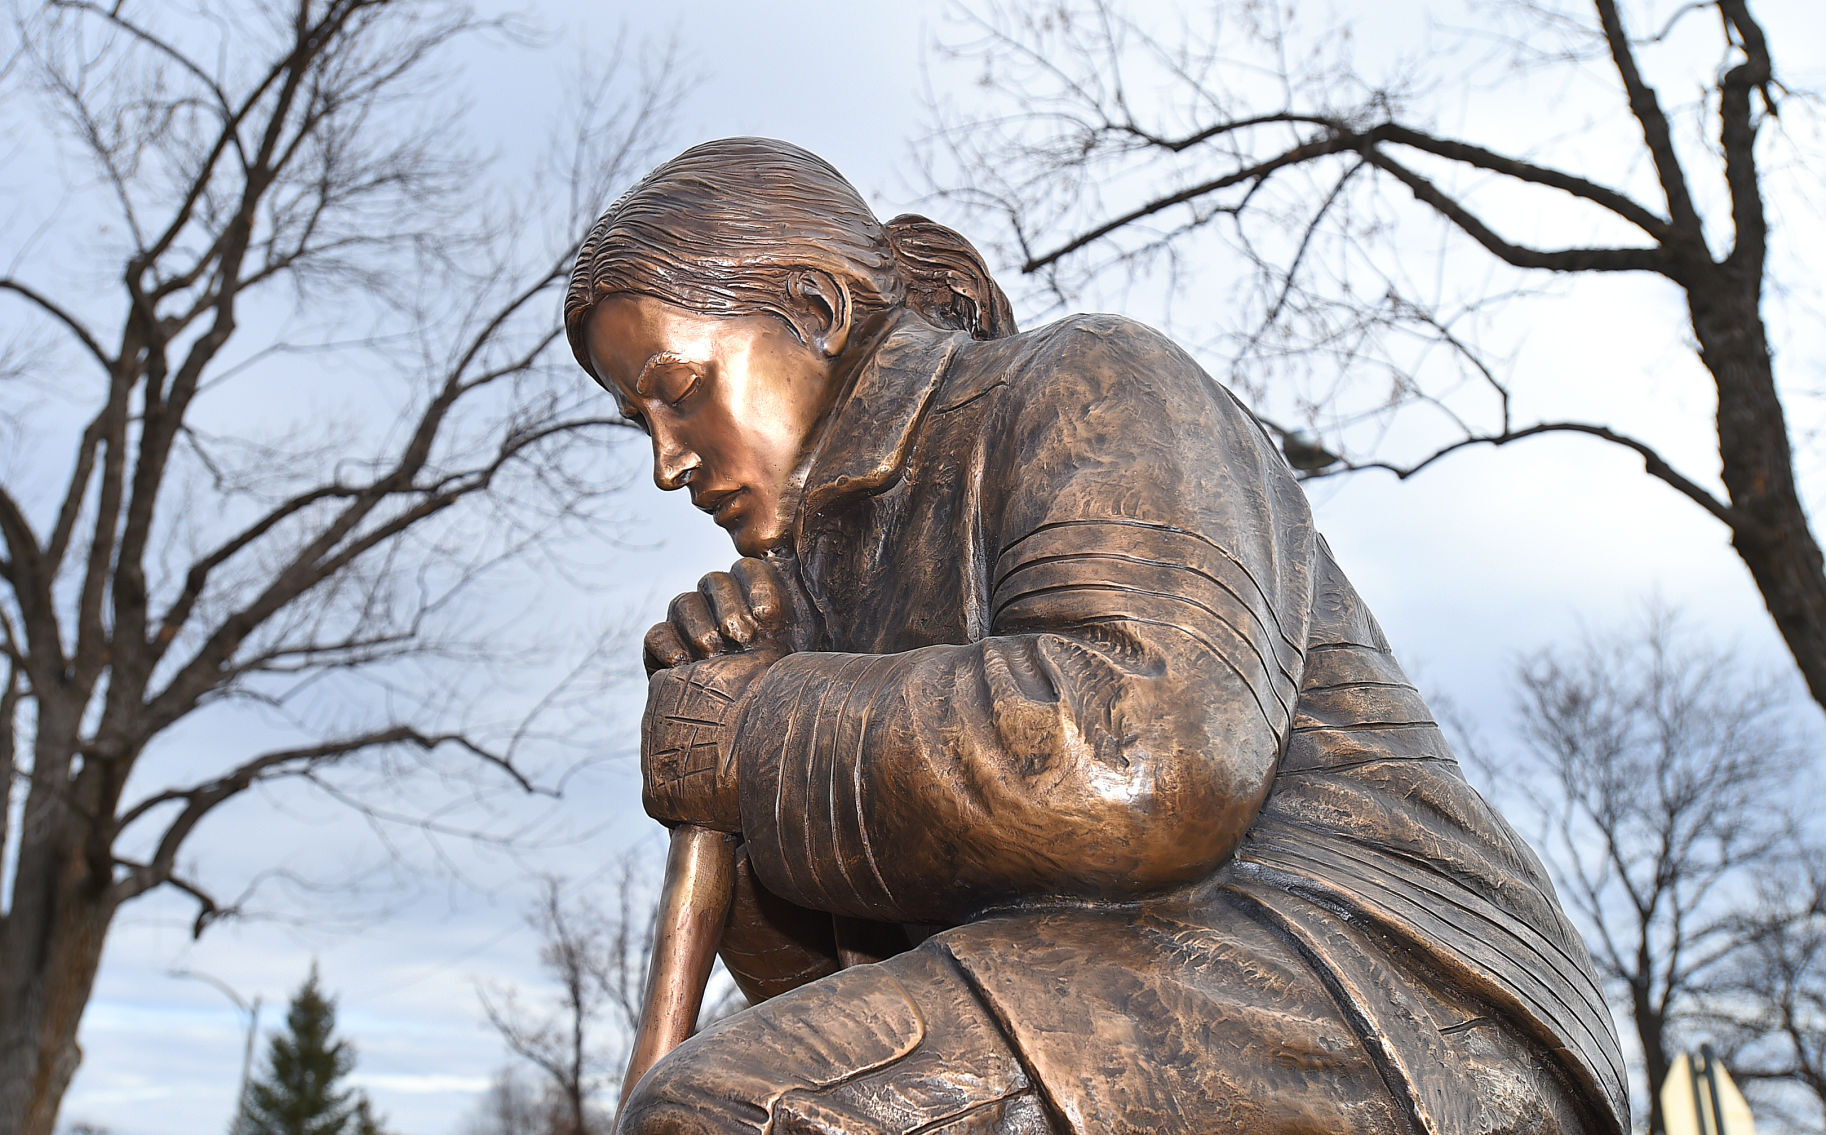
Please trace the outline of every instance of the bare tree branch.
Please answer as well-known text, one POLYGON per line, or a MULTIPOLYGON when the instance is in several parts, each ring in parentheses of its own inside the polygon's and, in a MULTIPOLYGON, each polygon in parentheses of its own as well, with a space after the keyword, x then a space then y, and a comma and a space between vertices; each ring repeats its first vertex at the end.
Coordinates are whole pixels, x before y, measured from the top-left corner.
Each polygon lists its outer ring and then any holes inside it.
POLYGON ((1654 449, 1646 443, 1599 424, 1561 421, 1538 423, 1489 435, 1470 436, 1439 449, 1414 463, 1401 465, 1383 461, 1346 461, 1336 469, 1319 472, 1313 476, 1331 476, 1341 472, 1380 468, 1403 480, 1414 476, 1435 462, 1462 449, 1479 445, 1500 446, 1549 433, 1575 433, 1598 438, 1630 450, 1642 457, 1647 472, 1671 486, 1728 525, 1734 523, 1730 506, 1676 470, 1654 449))
MULTIPOLYGON (((1268 416, 1307 423, 1282 435, 1305 469, 1342 454, 1341 469, 1386 468, 1405 476, 1463 448, 1563 429, 1626 446, 1642 456, 1646 471, 1723 523, 1815 698, 1826 705, 1826 560, 1800 489, 1787 409, 1763 312, 1770 239, 1758 118, 1777 114, 1771 40, 1747 0, 1678 5, 1657 37, 1633 39, 1618 0, 1593 0, 1588 21, 1561 5, 1518 3, 1521 32, 1466 33, 1514 52, 1517 98, 1557 91, 1533 79, 1548 64, 1566 79, 1584 72, 1620 89, 1615 121, 1571 124, 1575 130, 1620 129, 1624 143, 1596 156, 1564 146, 1565 129, 1541 128, 1538 155, 1508 134, 1500 147, 1429 130, 1420 91, 1451 90, 1425 62, 1383 78, 1357 66, 1338 27, 1297 42, 1286 18, 1188 23, 1171 38, 1114 0, 1061 0, 1043 16, 988 0, 964 10, 975 36, 947 47, 982 76, 970 99, 943 106, 926 161, 939 192, 1003 223, 1012 255, 1055 305, 1071 302, 1078 287, 1101 281, 1158 289, 1169 310, 1197 258, 1228 266, 1228 302, 1200 302, 1231 376, 1268 416), (1518 430, 1509 415, 1518 380, 1479 361, 1469 339, 1426 313, 1447 309, 1494 313, 1515 275, 1480 276, 1456 263, 1463 237, 1503 269, 1564 274, 1654 273, 1679 287, 1691 346, 1718 394, 1708 425, 1717 440, 1722 493, 1677 471, 1623 422, 1579 423, 1570 412, 1536 411, 1545 422, 1518 430), (1717 152, 1688 147, 1647 80, 1649 47, 1701 6, 1716 12, 1723 66, 1690 75, 1705 96, 1697 112, 1716 121, 1717 152), (1426 439, 1423 459, 1382 457, 1396 418, 1421 407, 1439 413, 1446 436, 1426 439), (1721 260, 1709 250, 1706 211, 1720 212, 1728 205, 1733 243, 1721 260), (1707 169, 1722 176, 1728 200, 1694 199, 1707 169), (1416 232, 1438 259, 1431 277, 1412 268, 1416 232), (1637 167, 1653 169, 1661 202, 1630 189, 1637 167), (1331 162, 1363 162, 1385 177, 1338 178, 1331 162), (1231 257, 1205 257, 1202 241, 1227 244, 1231 257), (1620 221, 1648 238, 1611 237, 1620 221)), ((1450 82, 1512 81, 1479 69, 1450 82)), ((1492 67, 1483 51, 1471 68, 1492 67)))
POLYGON ((1775 105, 1769 89, 1774 75, 1764 32, 1750 14, 1746 0, 1720 0, 1719 6, 1746 59, 1728 70, 1720 84, 1720 144, 1724 154, 1726 179, 1730 194, 1735 241, 1725 263, 1737 271, 1761 276, 1766 258, 1767 227, 1755 150, 1756 124, 1752 118, 1751 91, 1760 91, 1771 114, 1775 105))
POLYGON ((226 92, 214 82, 211 76, 187 56, 164 39, 122 15, 120 4, 105 7, 85 0, 48 0, 47 8, 82 12, 93 15, 122 30, 152 47, 160 54, 177 64, 214 95, 217 103, 226 111, 230 101, 226 92))
POLYGON ((1666 272, 1669 266, 1666 254, 1658 247, 1536 249, 1514 244, 1499 236, 1465 206, 1439 189, 1436 184, 1371 146, 1362 151, 1366 160, 1403 183, 1422 202, 1430 206, 1498 258, 1515 267, 1563 272, 1598 271, 1635 271, 1666 272))
POLYGON ((115 368, 115 360, 103 349, 94 335, 82 322, 64 308, 29 286, 11 278, 0 278, 0 290, 10 291, 24 298, 64 326, 93 357, 100 363, 104 370, 111 373, 115 368))
MULTIPOLYGON (((1717 998, 1740 998, 1740 975, 1754 943, 1745 922, 1765 914, 1752 883, 1785 877, 1804 857, 1791 810, 1806 744, 1776 686, 1746 671, 1731 654, 1692 643, 1666 611, 1651 611, 1641 629, 1589 638, 1577 647, 1541 652, 1518 666, 1520 723, 1525 748, 1509 766, 1510 800, 1559 836, 1545 843, 1549 867, 1587 933, 1600 974, 1612 988, 1621 1018, 1633 1024, 1650 1086, 1662 1083, 1684 1030, 1715 1016, 1717 998)), ((1662 1130, 1658 1101, 1649 1116, 1650 1131, 1662 1130)))
MULTIPOLYGON (((191 927, 192 940, 197 940, 212 922, 239 914, 238 907, 232 905, 225 907, 197 883, 175 872, 169 872, 159 885, 168 886, 187 895, 196 901, 198 909, 191 927)), ((118 857, 113 861, 117 867, 124 868, 130 876, 153 871, 152 865, 118 857)))
POLYGON ((75 464, 49 541, 46 546, 44 559, 53 573, 61 568, 75 530, 94 470, 96 458, 102 445, 106 414, 105 410, 89 422, 76 446, 75 464))
POLYGON ((164 804, 182 802, 182 807, 161 835, 150 860, 115 883, 112 893, 117 904, 169 882, 176 858, 184 843, 204 817, 257 782, 282 777, 304 775, 325 764, 337 762, 364 751, 380 747, 406 745, 429 752, 443 745, 453 745, 499 770, 526 792, 536 791, 534 785, 506 759, 496 755, 466 737, 454 734, 428 735, 408 726, 398 726, 314 745, 275 751, 247 760, 220 777, 191 788, 168 790, 153 795, 125 809, 115 827, 123 830, 164 804))
POLYGON ((1353 140, 1352 149, 1387 143, 1414 148, 1475 168, 1507 176, 1516 180, 1558 190, 1599 205, 1660 240, 1670 234, 1669 222, 1627 195, 1567 171, 1534 164, 1466 141, 1444 138, 1398 123, 1386 122, 1359 132, 1341 121, 1320 116, 1291 113, 1272 113, 1224 121, 1181 137, 1165 139, 1128 120, 1108 128, 1131 135, 1168 153, 1179 153, 1208 142, 1269 125, 1302 125, 1320 128, 1327 136, 1353 140))
POLYGON ((1233 186, 1247 182, 1260 183, 1277 171, 1326 155, 1351 152, 1357 149, 1355 138, 1337 136, 1318 138, 1264 160, 1179 191, 1153 199, 1084 232, 1047 252, 1028 258, 1020 269, 1026 273, 1033 273, 1135 222, 1233 186))
POLYGON ((552 436, 593 428, 623 425, 619 417, 565 421, 505 439, 499 453, 484 467, 447 476, 427 487, 386 487, 395 479, 391 475, 320 534, 252 601, 224 619, 196 653, 144 707, 142 728, 158 730, 188 712, 202 695, 215 687, 217 674, 228 665, 241 644, 271 616, 366 553, 473 494, 486 490, 503 467, 525 450, 552 436), (351 531, 384 497, 398 493, 420 494, 420 499, 395 516, 344 543, 351 531))
POLYGON ((1375 131, 1389 142, 1410 147, 1522 182, 1559 190, 1573 196, 1599 205, 1634 225, 1659 242, 1670 236, 1670 222, 1623 193, 1566 171, 1523 161, 1468 142, 1441 138, 1391 122, 1375 131))
POLYGON ((23 620, 24 643, 12 643, 14 650, 23 650, 26 667, 31 670, 34 685, 41 688, 62 675, 65 663, 53 592, 54 571, 48 570, 29 523, 18 503, 4 487, 0 487, 0 539, 4 539, 7 551, 6 578, 11 586, 23 620))
POLYGON ((567 893, 568 884, 548 875, 528 922, 541 936, 540 965, 556 991, 553 1009, 540 1015, 526 1010, 515 990, 477 990, 486 1018, 512 1053, 538 1069, 555 1114, 550 1135, 588 1135, 607 1130, 607 1115, 593 1102, 596 1093, 613 1083, 631 1048, 641 1012, 641 993, 648 970, 654 923, 653 911, 651 889, 632 859, 624 859, 613 881, 613 913, 606 915, 586 897, 567 893))
MULTIPOLYGON (((547 304, 587 216, 558 216, 553 182, 513 201, 466 150, 452 40, 499 25, 457 0, 307 0, 214 8, 45 0, 16 12, 17 67, 34 81, 8 84, 7 97, 37 100, 16 119, 44 145, 70 147, 94 174, 67 192, 127 221, 117 262, 74 267, 83 279, 116 281, 102 295, 47 299, 24 252, 1 285, 72 334, 107 371, 106 388, 69 387, 84 406, 74 426, 59 412, 25 424, 69 443, 69 478, 52 501, 0 493, 0 613, 10 637, 0 657, 9 873, 0 883, 0 1114, 48 1135, 76 1056, 76 1028, 116 909, 154 887, 173 886, 199 902, 198 932, 234 907, 212 899, 208 863, 180 872, 202 819, 255 784, 285 779, 310 783, 381 828, 396 818, 431 836, 460 830, 441 817, 507 785, 540 792, 515 757, 550 758, 561 747, 545 738, 503 751, 489 721, 500 706, 469 704, 475 665, 505 660, 517 645, 461 605, 488 573, 600 528, 613 471, 596 441, 625 424, 553 353, 558 333, 547 304), (173 723, 231 701, 256 702, 297 728, 297 745, 246 758, 187 786, 163 787, 141 763, 173 723), (320 407, 283 403, 296 381, 293 334, 326 343, 316 360, 332 378, 375 398, 360 421, 325 422, 320 407), (231 378, 290 419, 264 437, 246 418, 225 428, 197 410, 231 378), (355 774, 378 762, 386 772, 421 770, 442 806, 387 808, 404 786, 374 787, 355 774), (336 727, 308 703, 336 686, 336 727), (415 689, 398 672, 408 661, 433 677, 415 689), (52 517, 42 542, 27 517, 52 517)), ((570 187, 583 213, 628 179, 662 136, 676 82, 659 71, 607 80, 584 104, 604 117, 576 125, 575 152, 546 162, 588 174, 570 187)), ((496 818, 464 834, 523 846, 529 838, 496 818)))
POLYGON ((1615 0, 1594 0, 1613 62, 1627 97, 1631 113, 1639 123, 1669 208, 1674 234, 1693 251, 1704 253, 1703 225, 1692 199, 1667 118, 1654 91, 1641 76, 1615 0))
MULTIPOLYGON (((17 647, 11 640, 10 625, 6 630, 9 646, 5 667, 5 684, 0 689, 0 859, 8 854, 10 843, 13 793, 18 767, 18 715, 23 693, 17 647)), ((0 917, 4 917, 4 910, 0 908, 0 917)))

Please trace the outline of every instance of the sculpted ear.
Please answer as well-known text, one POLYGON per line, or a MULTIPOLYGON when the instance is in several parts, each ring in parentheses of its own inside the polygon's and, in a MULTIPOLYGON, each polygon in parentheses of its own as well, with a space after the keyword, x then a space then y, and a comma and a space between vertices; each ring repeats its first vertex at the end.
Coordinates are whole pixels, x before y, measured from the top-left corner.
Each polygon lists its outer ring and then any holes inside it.
POLYGON ((805 269, 792 273, 787 282, 789 306, 803 342, 828 357, 838 356, 847 344, 852 322, 852 307, 847 287, 828 273, 815 269, 805 269))

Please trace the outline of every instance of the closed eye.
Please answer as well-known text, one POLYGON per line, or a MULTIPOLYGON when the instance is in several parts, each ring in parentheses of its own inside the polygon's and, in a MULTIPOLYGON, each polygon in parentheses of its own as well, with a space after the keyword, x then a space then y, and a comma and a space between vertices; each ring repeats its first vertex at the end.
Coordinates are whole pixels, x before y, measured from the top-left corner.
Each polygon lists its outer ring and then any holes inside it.
POLYGON ((659 400, 668 406, 677 407, 687 400, 700 386, 700 377, 696 371, 688 367, 674 366, 665 368, 652 374, 649 381, 650 387, 649 396, 659 400))

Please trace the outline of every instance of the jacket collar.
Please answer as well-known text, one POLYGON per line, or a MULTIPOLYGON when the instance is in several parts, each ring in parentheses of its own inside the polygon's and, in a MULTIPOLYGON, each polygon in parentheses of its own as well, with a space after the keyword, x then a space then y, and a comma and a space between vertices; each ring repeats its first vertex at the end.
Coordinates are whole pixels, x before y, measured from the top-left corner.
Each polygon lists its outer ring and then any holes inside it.
POLYGON ((911 312, 902 312, 857 370, 845 395, 832 411, 812 457, 795 526, 795 535, 801 540, 820 515, 842 501, 859 494, 875 494, 893 485, 902 473, 924 413, 965 334, 941 332, 911 312))

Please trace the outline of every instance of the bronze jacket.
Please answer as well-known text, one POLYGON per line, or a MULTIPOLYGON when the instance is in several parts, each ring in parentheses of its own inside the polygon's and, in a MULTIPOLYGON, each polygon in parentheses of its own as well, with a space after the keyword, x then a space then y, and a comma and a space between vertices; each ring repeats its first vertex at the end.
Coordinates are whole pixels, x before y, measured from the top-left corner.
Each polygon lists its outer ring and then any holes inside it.
POLYGON ((1099 1116, 1136 1116, 1181 1073, 1169 1054, 1150 1054, 1152 1085, 1083 1068, 1073 1037, 1190 998, 1228 920, 1251 917, 1292 942, 1319 969, 1419 1130, 1441 1134, 1475 1130, 1476 1085, 1445 1035, 1466 1021, 1496 1016, 1554 1062, 1600 1133, 1624 1128, 1625 1087, 1615 1030, 1585 954, 1535 856, 1472 788, 1368 611, 1332 559, 1289 468, 1251 415, 1184 353, 1153 331, 1114 316, 1080 317, 998 341, 977 342, 905 316, 858 373, 818 442, 794 536, 805 587, 823 617, 827 649, 786 656, 744 697, 737 751, 746 852, 764 889, 800 907, 883 923, 945 927, 944 941, 1073 1122, 1097 1131, 1099 1116), (1460 1023, 1442 1021, 1439 989, 1468 1007, 1460 1023))

